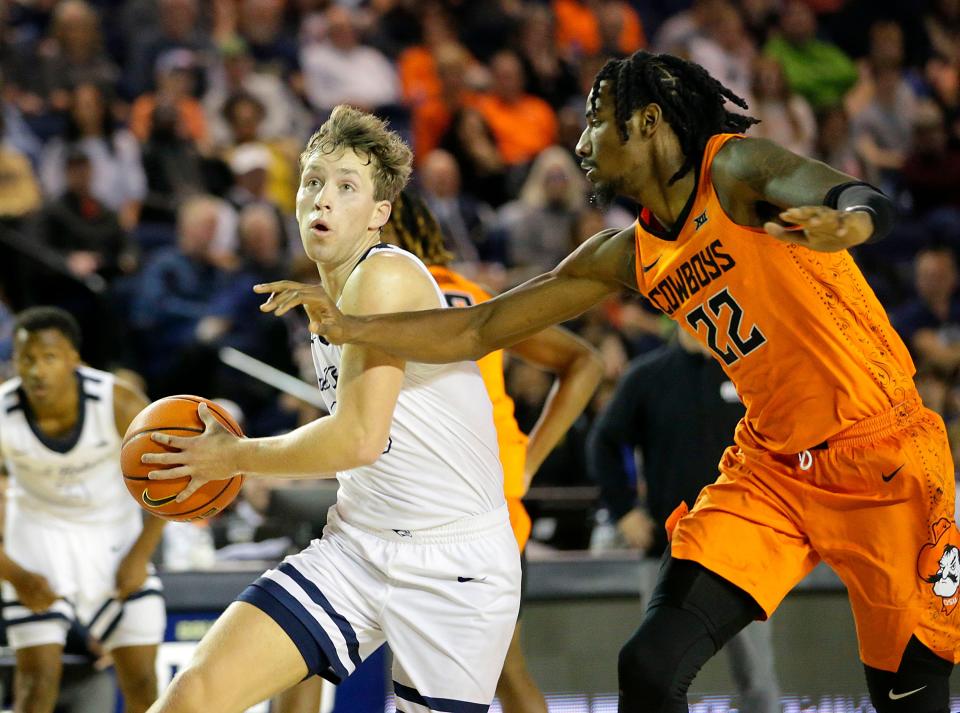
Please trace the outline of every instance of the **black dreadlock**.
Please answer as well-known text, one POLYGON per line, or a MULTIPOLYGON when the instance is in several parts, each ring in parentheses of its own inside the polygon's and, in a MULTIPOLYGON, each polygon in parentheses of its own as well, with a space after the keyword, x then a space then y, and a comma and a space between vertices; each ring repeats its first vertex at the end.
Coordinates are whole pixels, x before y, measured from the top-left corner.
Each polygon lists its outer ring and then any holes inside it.
POLYGON ((652 102, 657 103, 679 140, 685 161, 670 180, 671 184, 683 177, 690 169, 699 164, 707 142, 712 135, 719 133, 741 133, 760 120, 753 117, 729 112, 724 105, 726 99, 742 109, 748 109, 747 102, 715 79, 701 65, 667 54, 654 54, 641 50, 622 60, 612 59, 603 66, 595 78, 590 110, 596 114, 601 81, 607 81, 610 85, 618 131, 623 141, 628 139, 626 124, 635 111, 652 102))

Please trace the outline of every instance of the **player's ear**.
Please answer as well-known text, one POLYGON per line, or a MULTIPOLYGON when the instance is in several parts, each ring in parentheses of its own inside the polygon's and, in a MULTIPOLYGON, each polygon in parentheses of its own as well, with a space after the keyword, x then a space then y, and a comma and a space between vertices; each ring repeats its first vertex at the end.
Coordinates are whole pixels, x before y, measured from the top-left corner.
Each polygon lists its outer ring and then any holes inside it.
POLYGON ((627 123, 628 135, 634 135, 648 138, 655 132, 662 120, 662 112, 661 108, 658 104, 651 102, 642 108, 635 111, 627 123))
POLYGON ((379 230, 386 224, 391 214, 392 206, 389 201, 384 200, 377 202, 368 227, 372 230, 379 230))

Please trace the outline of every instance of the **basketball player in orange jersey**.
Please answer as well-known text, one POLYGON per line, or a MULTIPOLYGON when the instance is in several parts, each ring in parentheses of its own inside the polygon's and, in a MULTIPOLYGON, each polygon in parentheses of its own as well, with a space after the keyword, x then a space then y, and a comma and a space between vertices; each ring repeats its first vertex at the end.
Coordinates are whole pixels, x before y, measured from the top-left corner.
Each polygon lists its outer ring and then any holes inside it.
POLYGON ((3 616, 9 642, 15 651, 14 704, 15 713, 52 713, 60 690, 63 650, 71 624, 80 624, 112 655, 127 712, 143 713, 157 697, 155 662, 158 643, 162 641, 166 618, 159 580, 151 571, 150 559, 160 540, 164 521, 144 515, 122 484, 119 459, 121 439, 131 421, 147 403, 145 397, 110 374, 81 365, 79 356, 80 328, 69 313, 54 307, 33 307, 20 313, 14 326, 14 361, 16 377, 0 385, 0 460, 10 479, 0 561, 4 605, 3 616))
POLYGON ((960 534, 953 519, 953 467, 942 420, 922 406, 914 385, 912 359, 846 249, 889 233, 893 217, 890 201, 873 188, 816 161, 797 156, 769 141, 742 137, 755 119, 728 111, 724 104, 747 105, 699 66, 672 56, 639 52, 625 59, 609 61, 598 74, 586 106, 587 124, 576 150, 598 194, 621 193, 642 205, 637 223, 624 231, 597 233, 552 271, 490 301, 465 309, 370 317, 343 316, 321 292, 310 289, 276 295, 263 306, 304 304, 313 330, 329 340, 381 349, 408 359, 437 362, 479 357, 576 315, 623 287, 641 292, 715 354, 738 389, 747 412, 719 466, 720 478, 702 492, 689 514, 676 513, 671 550, 639 630, 620 652, 620 711, 645 713, 687 711, 686 690, 704 662, 749 621, 769 616, 789 590, 821 560, 830 564, 848 588, 872 702, 879 713, 948 713, 949 675, 960 653, 959 559, 960 534))

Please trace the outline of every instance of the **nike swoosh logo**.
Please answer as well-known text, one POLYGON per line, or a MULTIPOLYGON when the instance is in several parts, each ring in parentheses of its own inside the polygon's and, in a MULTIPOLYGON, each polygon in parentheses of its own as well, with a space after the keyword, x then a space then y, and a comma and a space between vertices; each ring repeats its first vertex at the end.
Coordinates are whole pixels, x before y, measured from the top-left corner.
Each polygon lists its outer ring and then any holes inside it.
POLYGON ((457 578, 458 582, 462 583, 467 582, 473 581, 475 579, 472 577, 464 577, 458 576, 457 578))
POLYGON ((906 464, 902 464, 902 465, 893 471, 888 475, 881 475, 883 482, 890 482, 898 473, 904 466, 906 464))
POLYGON ((648 265, 644 266, 642 266, 642 271, 645 273, 649 271, 659 262, 660 258, 659 256, 658 258, 648 265))
POLYGON ((926 685, 911 691, 899 694, 894 693, 893 689, 890 689, 888 695, 891 700, 898 700, 910 696, 923 690, 927 687, 926 685))
POLYGON ((177 498, 177 494, 157 499, 152 498, 148 493, 146 488, 142 493, 142 500, 149 508, 157 508, 171 502, 177 498))

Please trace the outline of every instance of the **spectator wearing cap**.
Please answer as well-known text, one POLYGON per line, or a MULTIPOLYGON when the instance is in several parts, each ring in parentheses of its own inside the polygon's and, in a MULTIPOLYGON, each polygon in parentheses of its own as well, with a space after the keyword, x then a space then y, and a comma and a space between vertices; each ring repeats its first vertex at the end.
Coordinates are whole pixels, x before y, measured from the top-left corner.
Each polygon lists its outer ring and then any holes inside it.
POLYGON ((378 49, 360 43, 353 14, 348 8, 335 5, 325 13, 326 36, 322 41, 305 43, 301 51, 301 64, 303 69, 305 93, 311 105, 320 112, 328 112, 336 105, 346 103, 368 111, 397 104, 401 98, 398 75, 390 62, 378 49))
POLYGON ((178 130, 185 136, 194 141, 201 150, 205 150, 208 146, 206 119, 201 105, 193 95, 196 65, 194 55, 191 51, 183 49, 173 49, 159 57, 156 65, 157 91, 139 96, 131 108, 130 129, 141 142, 145 141, 151 132, 152 117, 156 108, 161 105, 168 105, 175 108, 178 116, 178 130))
POLYGON ((265 196, 276 206, 291 216, 295 208, 295 199, 299 178, 297 166, 299 144, 289 139, 264 139, 260 128, 266 116, 266 108, 257 98, 242 91, 231 96, 224 105, 223 114, 229 129, 228 140, 222 150, 223 157, 233 170, 234 176, 238 176, 237 166, 248 167, 253 159, 257 163, 265 164, 266 170, 265 196))

